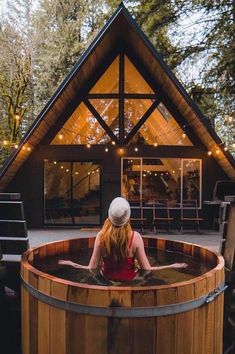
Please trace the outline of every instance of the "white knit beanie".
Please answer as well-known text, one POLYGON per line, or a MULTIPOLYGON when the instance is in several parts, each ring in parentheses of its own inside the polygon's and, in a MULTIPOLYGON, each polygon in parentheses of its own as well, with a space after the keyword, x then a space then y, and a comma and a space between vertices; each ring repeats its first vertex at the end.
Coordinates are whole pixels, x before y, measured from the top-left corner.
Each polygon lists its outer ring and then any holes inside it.
POLYGON ((121 197, 116 197, 111 203, 108 212, 109 218, 112 224, 119 227, 127 223, 130 218, 131 213, 130 206, 127 200, 121 197))

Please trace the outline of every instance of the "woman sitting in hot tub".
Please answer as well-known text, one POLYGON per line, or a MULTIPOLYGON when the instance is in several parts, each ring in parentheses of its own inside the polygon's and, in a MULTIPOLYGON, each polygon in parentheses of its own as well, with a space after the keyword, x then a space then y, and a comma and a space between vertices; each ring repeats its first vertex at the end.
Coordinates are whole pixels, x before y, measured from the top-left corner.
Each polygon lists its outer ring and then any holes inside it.
POLYGON ((105 221, 101 231, 97 234, 92 255, 88 267, 68 260, 60 260, 58 264, 69 265, 78 268, 91 270, 98 268, 101 257, 103 262, 102 263, 101 272, 106 279, 113 281, 128 281, 132 280, 137 276, 138 270, 135 264, 136 259, 140 268, 147 271, 159 270, 169 268, 184 268, 188 265, 184 263, 174 263, 169 265, 159 266, 151 266, 145 252, 143 240, 141 236, 138 232, 132 230, 130 223, 130 215, 131 213, 130 206, 127 200, 121 197, 117 197, 111 202, 108 213, 108 217, 105 221))

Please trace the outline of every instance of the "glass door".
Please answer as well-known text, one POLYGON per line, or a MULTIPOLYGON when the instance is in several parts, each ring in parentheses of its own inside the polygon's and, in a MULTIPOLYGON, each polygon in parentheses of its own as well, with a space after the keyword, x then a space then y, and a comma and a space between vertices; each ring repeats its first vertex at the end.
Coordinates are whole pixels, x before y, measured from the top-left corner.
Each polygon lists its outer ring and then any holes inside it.
POLYGON ((80 162, 44 161, 44 220, 45 224, 62 225, 100 225, 100 165, 94 162, 80 162))

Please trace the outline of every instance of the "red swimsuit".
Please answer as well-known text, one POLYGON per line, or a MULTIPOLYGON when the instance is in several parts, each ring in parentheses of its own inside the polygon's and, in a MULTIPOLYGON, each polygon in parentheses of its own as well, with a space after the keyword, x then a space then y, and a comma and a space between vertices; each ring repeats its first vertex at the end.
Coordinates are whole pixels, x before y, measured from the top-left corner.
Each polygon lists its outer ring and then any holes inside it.
MULTIPOLYGON (((113 257, 111 256, 109 257, 104 257, 103 259, 102 272, 105 277, 110 280, 119 281, 129 281, 133 279, 134 279, 137 274, 137 270, 135 268, 134 261, 135 257, 126 257, 123 261, 118 263, 114 261, 113 257)), ((134 236, 134 232, 133 230, 132 234, 128 247, 128 251, 130 250, 134 236)))

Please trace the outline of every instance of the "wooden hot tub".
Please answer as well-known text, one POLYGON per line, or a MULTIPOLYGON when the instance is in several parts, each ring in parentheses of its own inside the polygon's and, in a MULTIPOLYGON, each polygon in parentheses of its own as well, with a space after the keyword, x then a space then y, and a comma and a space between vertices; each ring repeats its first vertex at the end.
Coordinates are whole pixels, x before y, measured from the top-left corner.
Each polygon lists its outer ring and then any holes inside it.
POLYGON ((112 287, 82 284, 64 280, 41 272, 32 266, 32 261, 44 258, 50 255, 60 254, 61 258, 70 251, 93 248, 94 238, 88 239, 75 239, 50 243, 26 252, 22 258, 21 272, 22 280, 22 354, 196 354, 222 354, 223 298, 224 266, 223 258, 208 250, 201 247, 185 243, 148 238, 144 239, 146 247, 151 247, 183 253, 198 258, 202 262, 209 262, 213 269, 199 277, 186 281, 173 284, 141 287, 112 287))

